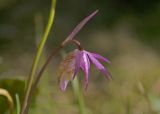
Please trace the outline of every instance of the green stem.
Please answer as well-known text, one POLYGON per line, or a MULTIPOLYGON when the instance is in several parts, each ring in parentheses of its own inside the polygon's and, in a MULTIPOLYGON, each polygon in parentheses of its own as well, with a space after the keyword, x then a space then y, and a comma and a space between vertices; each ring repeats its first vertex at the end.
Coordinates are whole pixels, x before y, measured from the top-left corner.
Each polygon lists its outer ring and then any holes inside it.
POLYGON ((16 101, 16 114, 20 114, 20 106, 21 108, 20 103, 19 95, 17 94, 15 95, 16 101))
POLYGON ((73 82, 72 80, 72 84, 75 97, 78 103, 78 106, 80 114, 85 114, 86 113, 85 106, 82 94, 81 95, 81 90, 79 86, 79 81, 77 77, 76 76, 73 82))
POLYGON ((32 65, 31 72, 27 81, 27 86, 25 96, 22 107, 21 112, 20 114, 25 114, 25 110, 28 104, 29 93, 30 93, 32 85, 34 78, 35 73, 39 62, 40 58, 41 57, 44 46, 44 45, 46 41, 52 25, 53 23, 55 12, 56 0, 52 0, 51 8, 49 18, 48 23, 46 27, 45 31, 42 37, 39 45, 37 51, 36 55, 34 59, 34 61, 32 65))

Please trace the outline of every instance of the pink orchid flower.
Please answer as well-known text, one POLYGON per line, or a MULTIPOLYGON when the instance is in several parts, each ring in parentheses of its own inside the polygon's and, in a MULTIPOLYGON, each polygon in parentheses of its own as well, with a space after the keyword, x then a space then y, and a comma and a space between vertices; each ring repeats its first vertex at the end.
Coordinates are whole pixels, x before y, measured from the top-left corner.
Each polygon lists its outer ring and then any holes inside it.
POLYGON ((106 69, 99 61, 99 60, 105 62, 110 63, 110 61, 102 56, 96 53, 92 53, 85 50, 81 50, 75 49, 74 51, 69 53, 67 56, 62 62, 60 66, 60 72, 61 70, 60 77, 60 88, 62 91, 66 91, 65 90, 67 86, 69 81, 74 79, 75 75, 76 76, 80 69, 82 69, 82 70, 85 74, 85 88, 87 88, 88 84, 88 78, 90 70, 90 64, 93 63, 96 68, 108 79, 110 79, 110 74, 106 69))

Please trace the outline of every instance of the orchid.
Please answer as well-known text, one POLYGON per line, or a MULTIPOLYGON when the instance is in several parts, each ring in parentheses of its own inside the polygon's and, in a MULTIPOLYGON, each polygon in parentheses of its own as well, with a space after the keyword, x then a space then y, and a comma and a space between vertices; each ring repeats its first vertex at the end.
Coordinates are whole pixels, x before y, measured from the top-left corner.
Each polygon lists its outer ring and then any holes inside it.
MULTIPOLYGON (((42 66, 37 74, 36 73, 36 72, 40 58, 42 54, 42 51, 50 30, 53 22, 53 18, 55 13, 55 8, 56 0, 52 0, 52 4, 50 12, 49 20, 41 40, 38 46, 37 52, 33 63, 32 65, 31 72, 28 79, 27 83, 27 87, 26 89, 24 98, 21 110, 20 109, 20 114, 28 114, 30 104, 36 88, 41 78, 43 73, 47 66, 55 55, 62 49, 66 46, 71 43, 75 44, 78 48, 79 49, 76 49, 72 52, 70 52, 61 64, 60 67, 60 87, 63 92, 65 90, 67 86, 69 81, 74 79, 75 75, 76 76, 80 69, 81 69, 84 71, 85 75, 85 85, 87 88, 88 82, 88 78, 90 70, 90 64, 93 63, 100 72, 104 74, 106 78, 110 78, 110 75, 103 65, 99 62, 99 60, 110 63, 107 59, 102 56, 98 54, 89 52, 84 50, 83 49, 80 45, 80 43, 76 40, 75 39, 76 34, 84 27, 89 20, 90 20, 97 14, 98 10, 95 11, 88 16, 83 19, 73 30, 67 37, 65 40, 60 43, 60 45, 51 52, 46 60, 42 66)), ((80 106, 80 110, 82 110, 82 106, 80 106)), ((79 101, 80 102, 81 98, 79 101)), ((82 105, 84 104, 79 104, 82 105)))
POLYGON ((85 74, 85 88, 87 88, 88 84, 88 78, 90 71, 90 64, 93 63, 96 68, 108 79, 110 79, 110 74, 107 70, 99 61, 99 60, 102 61, 109 63, 111 62, 106 58, 96 53, 92 53, 88 51, 81 49, 83 50, 75 49, 74 51, 70 52, 62 62, 60 65, 60 88, 62 91, 66 91, 65 90, 67 86, 69 81, 73 80, 81 68, 82 70, 85 74))

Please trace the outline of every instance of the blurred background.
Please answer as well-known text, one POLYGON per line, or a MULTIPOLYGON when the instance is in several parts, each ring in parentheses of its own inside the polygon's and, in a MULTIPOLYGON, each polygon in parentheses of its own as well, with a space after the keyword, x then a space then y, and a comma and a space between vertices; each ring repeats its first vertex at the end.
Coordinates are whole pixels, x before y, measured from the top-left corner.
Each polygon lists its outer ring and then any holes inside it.
MULTIPOLYGON (((56 10, 55 21, 45 47, 43 56, 42 63, 52 49, 58 46, 81 20, 95 10, 99 8, 99 12, 80 32, 76 37, 81 43, 86 50, 99 53, 109 59, 113 63, 110 65, 104 64, 112 74, 113 80, 107 82, 105 79, 94 67, 92 67, 89 79, 89 84, 87 92, 82 90, 82 94, 85 106, 86 114, 160 114, 160 34, 160 0, 76 0, 58 0, 56 10)), ((0 0, 0 88, 4 88, 8 90, 14 99, 16 94, 18 94, 22 100, 24 90, 25 80, 29 73, 39 40, 43 32, 47 22, 50 8, 51 0, 0 0)), ((58 69, 60 61, 63 59, 62 55, 74 49, 74 46, 67 46, 64 50, 57 55, 46 70, 37 90, 31 109, 30 114, 79 114, 78 103, 75 97, 71 83, 65 92, 61 92, 59 89, 58 80, 58 69)), ((7 114, 8 112, 6 100, 4 97, 0 96, 0 114, 7 114)), ((84 76, 81 71, 79 75, 80 81, 80 86, 82 88, 84 76)))

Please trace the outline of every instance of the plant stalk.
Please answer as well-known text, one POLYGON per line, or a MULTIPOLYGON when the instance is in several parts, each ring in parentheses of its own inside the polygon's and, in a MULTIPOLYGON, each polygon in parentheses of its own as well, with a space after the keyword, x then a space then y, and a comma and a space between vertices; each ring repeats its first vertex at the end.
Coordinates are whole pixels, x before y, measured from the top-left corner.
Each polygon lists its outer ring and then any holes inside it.
POLYGON ((30 91, 28 97, 28 106, 27 104, 25 111, 24 109, 24 114, 27 114, 29 110, 30 102, 31 104, 32 97, 35 91, 39 81, 42 76, 43 73, 45 69, 54 56, 64 47, 60 46, 58 47, 54 50, 52 52, 49 56, 46 61, 37 75, 34 82, 33 83, 30 91))
POLYGON ((56 1, 57 0, 52 0, 50 12, 49 17, 48 23, 46 27, 45 31, 41 39, 40 43, 38 47, 37 52, 32 65, 31 71, 29 77, 27 81, 27 86, 24 99, 20 114, 27 114, 25 110, 26 110, 26 107, 28 107, 28 102, 29 96, 31 89, 34 78, 35 73, 39 62, 40 58, 41 57, 45 42, 46 42, 48 36, 51 29, 51 27, 53 23, 55 13, 56 1))
POLYGON ((72 85, 74 94, 78 104, 79 112, 81 114, 86 114, 86 111, 83 97, 81 91, 79 84, 79 81, 77 77, 76 76, 73 82, 72 80, 72 85))

